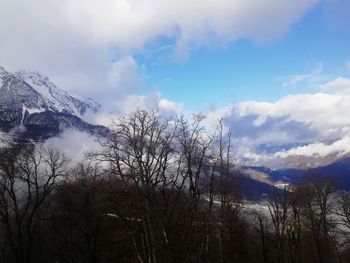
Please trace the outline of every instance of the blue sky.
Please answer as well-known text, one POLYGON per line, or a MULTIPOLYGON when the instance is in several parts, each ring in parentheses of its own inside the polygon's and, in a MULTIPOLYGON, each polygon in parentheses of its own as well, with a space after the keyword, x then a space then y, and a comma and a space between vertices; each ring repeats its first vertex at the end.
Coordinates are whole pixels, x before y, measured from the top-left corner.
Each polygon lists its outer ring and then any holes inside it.
POLYGON ((286 33, 276 39, 262 43, 258 43, 248 39, 242 39, 235 42, 213 47, 202 47, 180 61, 173 57, 173 47, 171 42, 160 41, 164 46, 163 50, 153 53, 141 54, 136 57, 139 62, 145 66, 145 73, 147 77, 147 88, 143 92, 159 91, 163 96, 175 101, 184 103, 186 110, 193 111, 207 110, 211 107, 216 107, 247 100, 255 100, 272 102, 288 94, 307 93, 314 92, 317 88, 316 86, 336 76, 349 76, 350 72, 346 65, 350 58, 350 31, 334 22, 328 14, 325 5, 319 4, 310 10, 298 21, 293 24, 286 33), (319 69, 319 77, 312 83, 301 82, 287 87, 282 85, 288 77, 297 74, 308 74, 319 69))

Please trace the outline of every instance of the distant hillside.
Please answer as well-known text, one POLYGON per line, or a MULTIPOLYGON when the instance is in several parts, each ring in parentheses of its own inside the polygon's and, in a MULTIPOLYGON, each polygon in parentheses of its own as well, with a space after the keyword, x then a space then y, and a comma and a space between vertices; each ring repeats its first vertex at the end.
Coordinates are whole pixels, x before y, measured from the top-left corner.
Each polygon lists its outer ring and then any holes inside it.
MULTIPOLYGON (((350 158, 343 158, 345 159, 338 160, 328 165, 308 169, 304 170, 300 169, 284 169, 272 170, 268 168, 264 167, 254 167, 252 166, 244 168, 251 173, 254 172, 257 174, 256 177, 259 181, 259 175, 261 180, 267 182, 271 185, 286 184, 293 184, 297 182, 303 175, 310 174, 318 174, 323 177, 326 176, 334 180, 339 188, 350 191, 350 158)), ((245 174, 249 174, 246 171, 245 174)))

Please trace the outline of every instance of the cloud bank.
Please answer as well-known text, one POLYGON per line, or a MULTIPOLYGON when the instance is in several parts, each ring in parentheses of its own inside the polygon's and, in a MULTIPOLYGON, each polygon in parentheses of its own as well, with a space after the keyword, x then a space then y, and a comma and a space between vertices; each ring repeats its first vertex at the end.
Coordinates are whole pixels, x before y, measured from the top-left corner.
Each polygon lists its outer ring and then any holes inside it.
POLYGON ((274 159, 283 159, 300 156, 309 157, 325 157, 329 155, 340 157, 350 153, 350 119, 348 113, 350 106, 350 79, 339 77, 320 86, 320 90, 316 93, 292 95, 286 96, 277 101, 272 103, 252 101, 241 102, 230 107, 226 107, 207 113, 207 123, 213 125, 221 116, 227 128, 231 129, 233 133, 235 151, 237 155, 242 156, 248 160, 257 161, 270 161, 274 159))
MULTIPOLYGON (((128 97, 138 95, 145 84, 145 75, 147 70, 134 59, 135 54, 146 53, 154 49, 161 49, 164 45, 164 41, 174 49, 174 57, 181 58, 188 56, 191 50, 205 46, 222 45, 243 38, 247 38, 257 42, 269 41, 284 34, 292 24, 302 17, 304 13, 314 6, 319 0, 297 0, 293 1, 283 0, 240 1, 236 0, 146 0, 142 1, 130 0, 31 0, 1 0, 0 5, 0 35, 2 36, 0 48, 0 63, 11 71, 20 69, 37 70, 50 77, 60 87, 77 91, 83 95, 93 98, 105 105, 109 111, 128 97)), ((157 106, 169 108, 170 104, 164 100, 157 106)))
POLYGON ((58 149, 68 156, 71 160, 72 164, 78 163, 84 160, 86 153, 93 151, 101 150, 101 147, 96 138, 85 132, 78 131, 73 129, 68 129, 64 131, 58 136, 48 139, 45 143, 47 146, 58 149))

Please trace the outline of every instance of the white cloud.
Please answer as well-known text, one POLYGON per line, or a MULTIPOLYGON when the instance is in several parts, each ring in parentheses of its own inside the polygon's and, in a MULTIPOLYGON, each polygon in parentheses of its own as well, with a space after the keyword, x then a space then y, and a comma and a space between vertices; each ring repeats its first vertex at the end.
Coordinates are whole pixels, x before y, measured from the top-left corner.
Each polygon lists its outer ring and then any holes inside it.
POLYGON ((321 142, 316 142, 303 146, 292 148, 286 151, 280 151, 274 154, 274 157, 279 158, 286 158, 292 156, 316 157, 326 157, 333 154, 340 156, 349 153, 350 139, 350 134, 347 135, 340 139, 328 144, 321 142))
POLYGON ((165 115, 180 114, 183 110, 183 103, 176 103, 171 101, 167 99, 160 99, 159 102, 159 110, 165 115))
POLYGON ((319 1, 311 0, 281 1, 277 0, 251 1, 246 2, 227 0, 216 1, 208 0, 179 0, 175 1, 153 0, 140 1, 130 0, 107 0, 103 2, 91 0, 77 0, 63 4, 66 18, 77 31, 88 36, 98 43, 114 43, 127 49, 131 48, 142 48, 145 43, 156 36, 162 35, 172 37, 177 37, 180 45, 200 44, 213 36, 228 41, 243 37, 248 37, 258 40, 264 40, 278 36, 286 31, 291 24, 302 16, 304 12, 319 1))
MULTIPOLYGON (((138 1, 132 0, 106 0, 102 2, 95 0, 77 0, 73 1, 65 0, 34 0, 29 2, 24 0, 4 0, 0 2, 2 22, 0 28, 0 33, 8 33, 2 42, 3 47, 18 51, 30 57, 52 51, 60 51, 61 57, 74 51, 78 56, 84 54, 90 48, 97 49, 104 46, 114 46, 122 50, 129 50, 142 49, 147 42, 159 36, 175 38, 179 46, 200 45, 215 37, 223 41, 232 41, 242 37, 247 37, 259 41, 277 37, 285 32, 292 23, 296 21, 309 9, 316 4, 319 0, 301 0, 291 1, 269 0, 244 2, 228 0, 215 1, 209 0, 179 0, 175 1, 153 0, 138 1)), ((7 60, 11 59, 9 54, 7 60)), ((31 58, 29 62, 34 63, 31 58)))
POLYGON ((125 97, 138 94, 146 85, 146 79, 144 70, 131 55, 125 55, 110 63, 107 61, 101 64, 96 64, 103 68, 96 67, 96 69, 88 69, 88 74, 76 71, 63 76, 53 76, 52 79, 60 88, 70 87, 79 93, 83 94, 84 96, 92 98, 104 106, 105 110, 112 111, 118 111, 118 104, 123 103, 125 97))
POLYGON ((117 89, 112 91, 117 93, 123 95, 131 93, 133 94, 137 93, 144 85, 144 80, 142 77, 142 69, 138 64, 133 57, 129 56, 124 56, 112 64, 112 66, 107 73, 107 80, 111 87, 117 87, 117 89))
MULTIPOLYGON (((186 55, 188 51, 199 46, 231 42, 241 38, 249 38, 255 41, 268 41, 281 35, 308 10, 320 0, 272 0, 250 1, 226 0, 215 1, 211 0, 106 0, 102 1, 94 0, 1 0, 0 5, 0 32, 1 38, 0 53, 1 63, 11 71, 22 69, 38 70, 51 77, 62 88, 77 90, 84 95, 93 95, 95 99, 104 98, 105 87, 109 91, 110 80, 125 84, 123 89, 131 92, 135 92, 139 79, 134 75, 136 81, 126 82, 123 75, 113 75, 115 70, 119 71, 121 67, 133 67, 132 56, 136 52, 148 51, 146 47, 150 42, 157 43, 157 38, 162 37, 171 40, 171 46, 175 46, 176 52, 179 56, 186 55), (121 65, 112 61, 112 57, 121 57, 122 62, 128 65, 121 65), (90 92, 99 89, 100 95, 90 92)), ((155 44, 154 48, 160 48, 155 44)))
POLYGON ((329 93, 335 93, 341 95, 350 95, 350 79, 345 78, 341 77, 336 78, 336 79, 321 86, 321 89, 329 93))
POLYGON ((75 164, 82 161, 85 157, 85 154, 92 151, 96 151, 102 148, 97 141, 95 137, 87 133, 78 131, 73 129, 68 129, 64 131, 58 136, 48 139, 45 143, 48 147, 53 147, 61 151, 65 154, 70 158, 71 158, 72 164, 75 164))
POLYGON ((137 109, 141 109, 152 110, 157 112, 161 115, 167 117, 177 115, 183 111, 183 103, 177 103, 161 97, 161 94, 157 93, 151 93, 145 96, 135 95, 137 94, 125 96, 122 100, 117 102, 114 106, 114 111, 110 111, 106 108, 104 108, 96 114, 90 113, 90 115, 84 116, 86 121, 96 124, 103 125, 108 127, 112 125, 113 121, 117 120, 121 116, 128 114, 135 111, 137 109))
MULTIPOLYGON (((255 124, 260 123, 256 126, 261 126, 268 117, 279 118, 287 116, 289 120, 298 121, 327 134, 327 132, 330 128, 339 127, 343 127, 350 124, 350 120, 346 113, 350 106, 350 94, 328 93, 318 92, 313 94, 305 94, 289 95, 282 98, 274 103, 256 102, 255 101, 238 103, 234 108, 234 112, 242 117, 244 116, 253 115, 257 116, 255 120, 255 124)), ((343 89, 341 85, 334 87, 334 89, 343 89)), ((329 86, 332 82, 330 82, 324 86, 329 86)))
POLYGON ((220 107, 205 113, 204 112, 205 118, 203 121, 203 124, 207 127, 215 127, 218 125, 218 121, 223 118, 226 118, 230 116, 232 109, 232 107, 227 106, 225 107, 220 107))
POLYGON ((309 94, 299 94, 286 96, 273 103, 250 101, 238 103, 230 107, 224 107, 208 113, 206 122, 214 123, 221 117, 223 117, 227 128, 231 128, 233 132, 233 138, 234 152, 238 155, 244 158, 250 158, 254 161, 261 159, 269 160, 269 158, 286 158, 292 156, 314 156, 318 153, 320 157, 331 154, 344 154, 350 152, 350 121, 348 112, 350 107, 350 79, 344 78, 338 78, 320 86, 320 91, 309 94))
POLYGON ((282 87, 288 87, 302 84, 305 85, 315 85, 317 84, 325 78, 322 74, 323 69, 323 65, 324 64, 320 63, 309 73, 305 74, 297 74, 282 78, 283 79, 285 79, 283 83, 282 82, 282 87))

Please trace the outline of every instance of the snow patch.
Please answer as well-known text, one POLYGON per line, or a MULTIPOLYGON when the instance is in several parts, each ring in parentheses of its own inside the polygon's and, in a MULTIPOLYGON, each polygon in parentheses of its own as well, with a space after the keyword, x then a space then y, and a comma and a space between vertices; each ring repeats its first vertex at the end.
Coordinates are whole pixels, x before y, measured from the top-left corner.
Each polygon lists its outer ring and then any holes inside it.
POLYGON ((23 125, 23 123, 25 116, 25 115, 27 111, 29 115, 36 113, 41 113, 46 111, 46 109, 41 107, 37 108, 30 108, 26 107, 23 103, 22 110, 22 118, 20 124, 21 125, 23 125))
MULTIPOLYGON (((76 96, 58 88, 48 77, 42 76, 38 71, 32 72, 20 71, 14 74, 18 78, 25 82, 32 87, 35 91, 41 95, 47 104, 50 110, 57 112, 64 113, 68 113, 77 116, 81 118, 84 113, 88 110, 95 111, 99 108, 98 104, 91 100, 83 99, 79 96, 76 96)), ((41 113, 43 111, 40 109, 41 113)))

